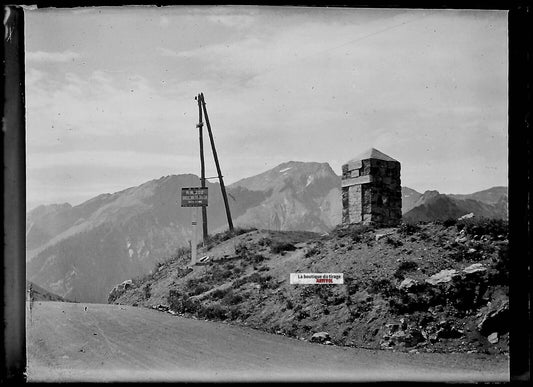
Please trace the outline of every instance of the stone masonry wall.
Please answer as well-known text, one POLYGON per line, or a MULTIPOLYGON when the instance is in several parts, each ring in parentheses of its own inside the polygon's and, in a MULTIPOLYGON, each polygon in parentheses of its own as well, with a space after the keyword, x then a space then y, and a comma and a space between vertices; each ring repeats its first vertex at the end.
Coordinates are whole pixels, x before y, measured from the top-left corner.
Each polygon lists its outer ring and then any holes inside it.
POLYGON ((355 177, 355 184, 342 188, 343 215, 342 220, 344 224, 353 223, 374 224, 384 226, 395 226, 401 221, 401 194, 400 163, 396 161, 388 161, 377 159, 367 159, 360 162, 344 164, 342 168, 342 179, 347 182, 355 177))

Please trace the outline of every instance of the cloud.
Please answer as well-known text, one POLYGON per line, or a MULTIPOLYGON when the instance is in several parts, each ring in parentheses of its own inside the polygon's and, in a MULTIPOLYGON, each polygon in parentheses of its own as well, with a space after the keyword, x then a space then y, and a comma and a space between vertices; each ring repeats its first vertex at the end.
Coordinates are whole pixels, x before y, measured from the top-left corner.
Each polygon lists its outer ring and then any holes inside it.
POLYGON ((170 21, 169 17, 165 16, 161 16, 159 19, 159 25, 164 28, 168 27, 170 25, 170 21))
MULTIPOLYGON (((103 164, 114 174, 120 166, 145 177, 163 170, 173 173, 198 170, 197 106, 193 95, 204 91, 223 171, 228 183, 263 171, 289 159, 328 162, 339 173, 341 164, 367 147, 375 147, 402 161, 402 182, 420 190, 435 188, 449 192, 482 189, 504 176, 507 163, 506 131, 507 125, 507 50, 505 17, 493 19, 481 13, 473 17, 440 13, 396 12, 393 17, 386 13, 368 18, 289 17, 280 12, 280 20, 267 15, 238 19, 248 13, 200 8, 194 16, 180 10, 178 19, 166 14, 173 27, 180 27, 180 39, 165 40, 154 34, 146 41, 160 56, 131 60, 132 53, 118 45, 114 50, 121 60, 133 62, 131 67, 120 66, 118 71, 104 71, 93 63, 79 70, 58 65, 46 71, 28 70, 27 106, 29 168, 35 181, 46 183, 37 171, 69 168, 71 175, 78 168, 103 164), (485 164, 493 169, 480 168, 485 164), (208 16, 210 23, 202 23, 208 16)), ((206 140, 207 175, 216 175, 206 140)), ((112 70, 108 57, 101 53, 94 62, 112 70)), ((124 179, 124 187, 142 182, 124 179)), ((86 177, 96 183, 98 179, 87 172, 86 177)))
POLYGON ((26 52, 26 60, 31 62, 52 63, 64 62, 73 61, 81 57, 79 53, 71 51, 56 52, 34 51, 32 52, 26 52))
POLYGON ((256 18, 250 15, 242 14, 228 14, 224 15, 218 14, 220 15, 211 15, 206 18, 213 23, 218 23, 223 25, 227 27, 236 28, 240 29, 249 27, 256 19, 256 18))
POLYGON ((26 87, 32 87, 32 86, 37 84, 45 78, 45 72, 31 68, 27 67, 29 68, 26 69, 25 82, 26 87))
POLYGON ((163 56, 170 57, 183 57, 183 55, 181 53, 171 50, 167 48, 161 47, 157 47, 156 49, 159 54, 163 56))

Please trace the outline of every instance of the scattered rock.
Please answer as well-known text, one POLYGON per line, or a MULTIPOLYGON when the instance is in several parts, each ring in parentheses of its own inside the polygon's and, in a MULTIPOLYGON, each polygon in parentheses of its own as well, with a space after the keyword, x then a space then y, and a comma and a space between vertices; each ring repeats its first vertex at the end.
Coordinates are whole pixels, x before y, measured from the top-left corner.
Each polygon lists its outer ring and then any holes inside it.
POLYGON ((385 325, 386 329, 387 327, 388 332, 393 333, 399 330, 400 326, 400 324, 396 323, 390 323, 385 325))
POLYGON ((445 269, 433 275, 427 279, 426 278, 426 282, 432 285, 435 285, 439 283, 445 283, 450 282, 455 275, 457 275, 457 273, 455 269, 445 269))
POLYGON ((160 304, 155 307, 155 309, 156 309, 160 311, 166 312, 169 311, 170 307, 167 305, 160 304))
POLYGON ((467 254, 472 254, 476 252, 476 249, 472 248, 471 248, 467 250, 467 254))
POLYGON ((398 288, 400 289, 398 290, 407 290, 413 286, 417 284, 417 281, 413 279, 409 278, 405 278, 400 284, 398 288))
POLYGON ((312 342, 323 343, 327 341, 330 341, 330 336, 328 332, 318 332, 313 334, 310 340, 312 342))
POLYGON ((326 345, 332 345, 334 344, 330 341, 328 340, 323 343, 326 345))
POLYGON ((457 237, 455 240, 456 243, 463 243, 467 241, 469 239, 466 237, 457 237))
POLYGON ((499 339, 498 333, 496 332, 492 332, 487 338, 489 342, 489 343, 494 344, 498 343, 499 339))
POLYGON ((473 218, 474 217, 474 213, 470 213, 466 214, 458 218, 457 220, 461 220, 473 218))
POLYGON ((485 267, 480 263, 475 263, 463 269, 463 272, 469 274, 477 272, 485 271, 488 269, 485 267))
POLYGON ((377 234, 375 236, 376 241, 377 241, 386 236, 391 235, 395 232, 391 231, 389 232, 388 232, 377 234))

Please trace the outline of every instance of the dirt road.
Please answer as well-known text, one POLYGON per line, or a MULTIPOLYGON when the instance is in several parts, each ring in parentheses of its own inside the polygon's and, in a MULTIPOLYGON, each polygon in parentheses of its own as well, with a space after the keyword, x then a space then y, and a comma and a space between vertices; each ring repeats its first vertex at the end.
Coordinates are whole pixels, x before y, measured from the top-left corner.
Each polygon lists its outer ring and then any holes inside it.
POLYGON ((79 381, 250 381, 396 381, 400 380, 431 381, 509 381, 508 361, 506 357, 492 357, 476 354, 408 354, 320 345, 225 324, 183 318, 147 309, 116 305, 63 303, 59 302, 35 302, 30 313, 28 308, 27 328, 28 382, 79 381))

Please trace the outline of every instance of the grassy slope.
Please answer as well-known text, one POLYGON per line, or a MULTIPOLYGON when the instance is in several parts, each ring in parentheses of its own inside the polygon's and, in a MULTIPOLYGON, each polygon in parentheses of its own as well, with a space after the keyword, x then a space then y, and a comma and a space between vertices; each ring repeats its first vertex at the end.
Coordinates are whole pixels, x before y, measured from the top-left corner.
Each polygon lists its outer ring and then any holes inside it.
POLYGON ((312 233, 294 232, 251 231, 227 240, 220 238, 212 248, 200 253, 222 261, 203 266, 195 266, 191 272, 184 269, 188 259, 186 254, 170 260, 152 274, 135 281, 136 287, 126 292, 112 302, 149 307, 164 303, 180 314, 215 320, 224 320, 280 334, 307 339, 315 332, 328 331, 334 344, 373 348, 426 351, 441 351, 508 352, 508 323, 504 321, 490 328, 500 334, 499 342, 491 345, 487 340, 488 332, 479 332, 477 325, 484 316, 507 301, 508 290, 505 263, 506 231, 498 227, 500 223, 477 228, 470 224, 467 234, 460 234, 458 225, 429 224, 381 230, 374 230, 353 226, 337 229, 329 235, 321 236, 312 233), (289 285, 289 274, 293 272, 343 272, 345 285, 289 285), (462 273, 451 282, 434 286, 425 284, 425 279, 443 269, 461 270, 474 263, 482 263, 489 270, 469 275, 462 273), (419 284, 408 291, 397 289, 404 277, 416 280, 419 284), (408 338, 389 338, 399 331, 406 333, 408 338), (284 243, 294 246, 294 250, 280 252, 284 243), (392 233, 378 239, 375 234, 392 233), (455 239, 465 236, 459 243, 455 239))

